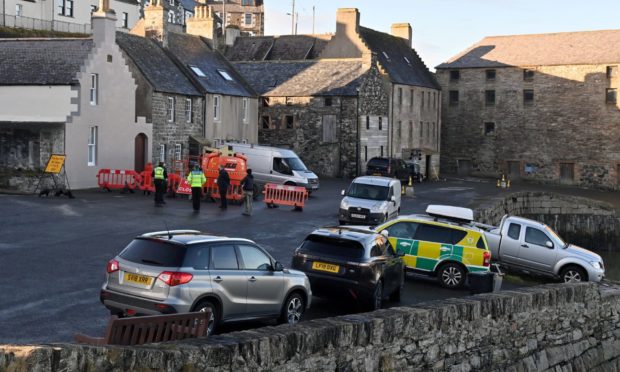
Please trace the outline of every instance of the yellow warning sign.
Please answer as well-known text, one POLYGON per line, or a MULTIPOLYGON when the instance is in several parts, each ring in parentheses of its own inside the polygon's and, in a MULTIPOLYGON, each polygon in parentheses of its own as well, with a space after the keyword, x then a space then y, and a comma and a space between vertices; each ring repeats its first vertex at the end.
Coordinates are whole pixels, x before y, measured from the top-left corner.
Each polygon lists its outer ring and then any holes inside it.
POLYGON ((49 159, 45 168, 44 172, 49 173, 56 174, 60 173, 61 170, 64 164, 65 159, 66 155, 56 154, 52 154, 49 159))

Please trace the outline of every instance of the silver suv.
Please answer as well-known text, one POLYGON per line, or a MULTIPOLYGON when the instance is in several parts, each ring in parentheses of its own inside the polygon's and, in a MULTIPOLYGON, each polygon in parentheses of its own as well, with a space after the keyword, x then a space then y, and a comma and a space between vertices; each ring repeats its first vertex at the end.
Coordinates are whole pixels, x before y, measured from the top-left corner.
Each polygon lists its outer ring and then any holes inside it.
POLYGON ((281 323, 297 324, 305 310, 310 307, 312 295, 308 278, 303 272, 286 269, 257 244, 250 240, 212 236, 193 230, 176 230, 148 233, 136 238, 118 255, 108 262, 106 278, 101 290, 100 299, 113 315, 123 316, 164 314, 211 310, 213 315, 209 322, 208 331, 211 335, 221 323, 234 321, 267 318, 278 318, 281 323))

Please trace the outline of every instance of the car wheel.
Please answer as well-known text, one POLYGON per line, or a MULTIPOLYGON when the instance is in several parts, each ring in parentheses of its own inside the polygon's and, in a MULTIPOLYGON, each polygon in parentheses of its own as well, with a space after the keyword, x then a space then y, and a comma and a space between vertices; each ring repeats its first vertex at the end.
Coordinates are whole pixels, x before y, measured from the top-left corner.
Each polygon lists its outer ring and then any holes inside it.
POLYGON ((341 220, 339 220, 339 225, 344 225, 347 223, 345 221, 341 220))
POLYGON ((438 275, 437 275, 442 286, 446 288, 454 289, 462 287, 465 281, 466 273, 464 269, 460 265, 453 263, 447 263, 442 265, 438 271, 438 275))
POLYGON ((381 309, 381 307, 383 299, 383 284, 381 280, 379 280, 376 285, 373 291, 372 297, 370 298, 369 305, 369 310, 373 311, 376 310, 381 309))
POLYGON ((207 308, 211 310, 211 316, 209 319, 207 329, 207 335, 214 335, 219 325, 220 314, 217 306, 211 301, 202 301, 196 306, 195 311, 200 312, 206 312, 207 308))
POLYGON ((580 282, 588 280, 585 270, 580 267, 576 266, 568 266, 563 268, 560 274, 561 280, 565 283, 573 283, 580 282))
POLYGON ((289 295, 284 303, 279 321, 280 323, 285 324, 293 325, 299 323, 301 319, 305 309, 305 305, 302 296, 298 293, 293 293, 289 295))

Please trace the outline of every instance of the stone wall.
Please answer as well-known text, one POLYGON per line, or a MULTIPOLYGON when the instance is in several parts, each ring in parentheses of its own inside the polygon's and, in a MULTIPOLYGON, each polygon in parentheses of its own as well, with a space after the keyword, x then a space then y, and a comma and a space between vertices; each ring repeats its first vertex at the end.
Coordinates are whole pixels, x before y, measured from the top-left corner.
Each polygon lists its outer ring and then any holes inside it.
POLYGON ((442 171, 452 173, 457 172, 459 160, 471 165, 471 174, 497 177, 502 173, 512 173, 512 178, 521 178, 543 182, 571 184, 604 189, 618 189, 620 185, 620 103, 606 103, 606 88, 618 88, 620 81, 618 76, 608 78, 605 73, 608 65, 530 66, 534 71, 533 79, 524 81, 524 68, 512 67, 495 68, 495 79, 486 79, 485 69, 460 69, 460 79, 450 80, 450 70, 438 69, 437 76, 443 90, 442 165, 442 171), (530 103, 524 101, 524 90, 532 90, 534 99, 530 103), (487 104, 486 91, 495 91, 495 102, 487 104), (450 103, 450 91, 458 92, 459 103, 450 103), (494 128, 485 128, 485 123, 493 123, 494 128), (561 177, 563 166, 565 170, 565 177, 561 177))
POLYGON ((590 199, 572 196, 542 192, 522 192, 511 194, 502 199, 494 201, 491 205, 485 205, 476 211, 476 220, 487 224, 498 225, 505 214, 521 216, 543 222, 559 233, 562 238, 568 242, 596 251, 605 250, 620 250, 620 217, 613 206, 606 203, 590 199))
POLYGON ((114 347, 95 347, 67 344, 15 347, 8 346, 0 347, 0 370, 14 371, 122 371, 129 370, 152 371, 365 371, 586 371, 617 371, 620 367, 620 287, 602 286, 591 283, 549 285, 428 303, 417 306, 406 306, 365 313, 308 321, 295 326, 278 326, 174 343, 167 343, 128 348, 114 347))

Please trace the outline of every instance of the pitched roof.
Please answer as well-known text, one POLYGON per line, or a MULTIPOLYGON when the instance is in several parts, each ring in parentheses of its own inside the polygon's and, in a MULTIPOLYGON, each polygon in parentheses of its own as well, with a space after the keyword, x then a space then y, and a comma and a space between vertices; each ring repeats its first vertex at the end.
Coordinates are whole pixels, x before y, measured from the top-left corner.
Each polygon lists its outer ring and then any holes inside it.
POLYGON ((155 91, 169 93, 185 95, 194 95, 199 96, 201 94, 184 73, 165 52, 157 42, 149 38, 146 38, 121 32, 116 32, 116 41, 119 46, 125 53, 135 64, 152 86, 155 91))
POLYGON ((333 35, 295 35, 273 36, 247 37, 236 37, 234 45, 226 48, 225 54, 228 59, 232 61, 252 61, 275 60, 295 60, 316 59, 333 35))
POLYGON ((367 70, 362 65, 362 61, 314 60, 316 61, 248 62, 235 62, 235 66, 238 70, 253 86, 258 93, 264 96, 332 96, 336 95, 353 96, 357 94, 356 90, 360 85, 363 75, 367 70))
POLYGON ((117 1, 133 5, 139 5, 138 1, 136 0, 115 0, 117 1))
POLYGON ((193 66, 201 70, 203 77, 194 73, 193 77, 200 85, 202 89, 208 93, 251 97, 256 96, 250 85, 237 73, 232 65, 219 52, 215 51, 209 47, 205 40, 197 36, 175 33, 172 32, 168 34, 168 45, 167 49, 185 66, 189 69, 193 66), (227 74, 232 80, 226 79, 227 74))
POLYGON ((0 39, 0 85, 69 85, 75 82, 78 73, 93 46, 93 39, 0 39))
POLYGON ((620 30, 603 30, 597 31, 574 32, 487 37, 452 58, 448 62, 440 64, 437 68, 469 68, 492 67, 556 65, 618 63, 620 59, 620 30))
POLYGON ((379 63, 384 69, 393 83, 426 87, 437 89, 441 89, 433 74, 430 71, 416 52, 401 38, 360 26, 358 32, 371 51, 375 52, 379 63))

